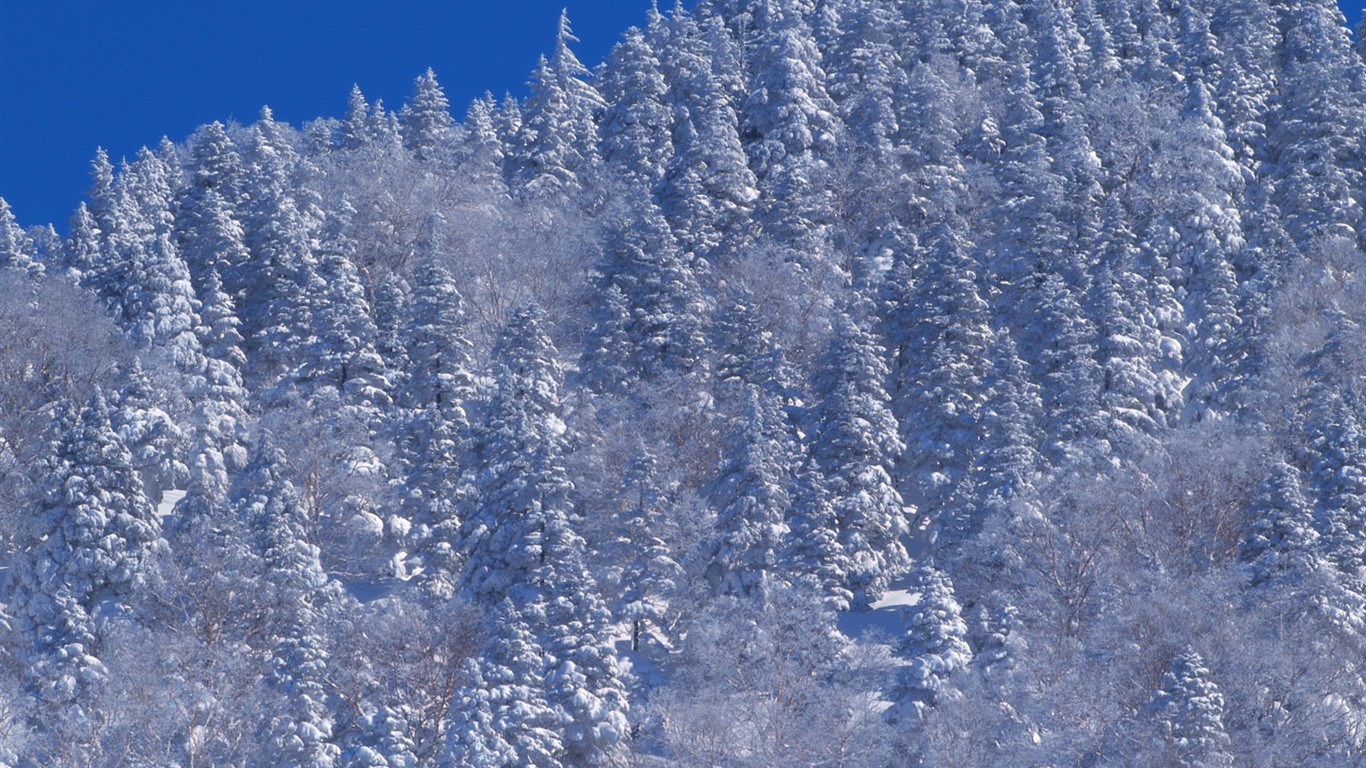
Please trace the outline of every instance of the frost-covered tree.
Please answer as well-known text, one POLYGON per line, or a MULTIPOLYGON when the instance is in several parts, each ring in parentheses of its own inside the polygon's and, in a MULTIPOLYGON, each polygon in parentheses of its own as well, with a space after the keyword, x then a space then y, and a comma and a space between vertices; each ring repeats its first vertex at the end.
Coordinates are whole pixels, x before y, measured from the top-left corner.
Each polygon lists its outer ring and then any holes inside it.
POLYGON ((317 547, 309 542, 310 522, 292 481, 284 475, 285 460, 268 435, 258 435, 254 457, 235 482, 231 500, 239 520, 250 529, 249 548, 259 564, 258 598, 265 611, 267 625, 262 640, 270 668, 265 678, 281 698, 280 709, 261 721, 264 756, 276 764, 327 768, 336 764, 339 750, 334 743, 334 715, 330 710, 323 678, 327 663, 323 624, 327 613, 340 597, 339 590, 322 568, 317 547))
POLYGON ((548 60, 543 57, 532 77, 529 96, 523 106, 513 159, 514 173, 530 196, 577 195, 595 187, 601 161, 598 145, 598 122, 605 104, 597 89, 587 81, 589 73, 569 47, 579 39, 573 35, 566 12, 560 16, 554 52, 548 60))
POLYGON ((0 197, 0 269, 14 269, 23 271, 35 277, 44 273, 44 265, 37 260, 38 254, 32 238, 19 226, 9 205, 4 199, 0 197))
POLYGON ((668 86, 652 41, 640 29, 630 28, 613 50, 599 86, 606 105, 600 128, 603 157, 607 164, 632 182, 649 189, 659 180, 674 149, 671 140, 674 116, 666 101, 668 86))
POLYGON ((824 260, 825 238, 833 222, 834 206, 830 166, 838 150, 842 128, 836 106, 828 94, 820 54, 809 25, 800 13, 783 3, 771 2, 759 4, 758 37, 753 50, 742 137, 759 185, 760 198, 755 216, 758 225, 798 263, 809 264, 824 260))
POLYGON ((967 630, 951 579, 932 565, 924 563, 913 572, 907 590, 918 594, 918 600, 909 610, 906 621, 906 633, 898 644, 898 654, 908 660, 898 687, 899 716, 914 717, 947 693, 948 679, 971 663, 971 650, 966 640, 967 630))
POLYGON ((1256 585, 1274 585, 1282 581, 1292 581, 1305 578, 1317 567, 1319 535, 1314 526, 1314 508, 1306 494, 1301 471, 1283 458, 1273 463, 1249 512, 1249 526, 1239 546, 1239 557, 1249 564, 1252 583, 1256 585))
POLYGON ((776 565, 787 534, 786 518, 790 509, 789 478, 794 452, 791 436, 776 394, 762 389, 759 385, 747 382, 743 385, 746 396, 745 410, 737 420, 727 441, 726 456, 711 493, 713 507, 716 511, 716 527, 706 569, 707 579, 719 593, 761 597, 773 585, 776 565))
POLYGON ((809 428, 809 453, 822 474, 840 548, 850 565, 846 585, 852 594, 854 607, 865 607, 879 599, 890 581, 908 569, 910 564, 902 539, 907 530, 906 508, 891 479, 891 471, 903 449, 896 420, 891 411, 889 397, 881 383, 888 377, 876 339, 854 319, 841 319, 823 357, 822 366, 813 382, 814 401, 809 428))
POLYGON ((457 532, 467 492, 462 459, 468 450, 469 422, 465 410, 476 394, 468 326, 461 297, 454 280, 430 246, 423 253, 414 278, 411 316, 405 334, 408 359, 414 361, 395 403, 406 411, 400 447, 408 467, 402 506, 407 520, 413 527, 416 548, 422 559, 424 581, 439 594, 448 593, 458 571, 457 532))
POLYGON ((683 250, 719 263, 748 240, 749 217, 758 195, 757 182, 750 168, 741 141, 738 113, 714 68, 715 48, 703 29, 688 13, 676 13, 673 20, 674 31, 669 50, 669 102, 674 111, 673 136, 674 153, 664 167, 655 195, 683 250))
POLYGON ((1172 661, 1170 669, 1163 676, 1161 687, 1151 706, 1159 723, 1169 759, 1182 768, 1215 768, 1234 765, 1234 758, 1230 751, 1230 738, 1224 726, 1225 699, 1212 678, 1212 674, 1201 655, 1189 646, 1172 661))
POLYGON ((679 251, 668 225, 657 207, 642 195, 627 201, 624 210, 609 214, 598 281, 604 306, 597 310, 600 334, 591 339, 589 365, 595 364, 594 357, 601 358, 607 367, 624 363, 629 377, 651 379, 667 372, 687 374, 700 366, 705 356, 705 339, 701 323, 707 311, 699 281, 687 256, 679 251), (615 306, 618 295, 625 306, 615 306), (624 341, 626 348, 614 348, 624 341))
POLYGON ((399 114, 399 124, 404 146, 423 160, 431 162, 440 160, 448 153, 453 122, 449 112, 449 103, 433 71, 429 69, 415 80, 413 94, 399 114))
POLYGON ((981 405, 987 395, 993 337, 989 305, 981 298, 980 268, 961 239, 947 223, 932 224, 922 245, 914 240, 897 253, 883 284, 883 331, 891 351, 891 389, 894 393, 893 411, 902 427, 905 449, 899 460, 905 490, 926 514, 936 515, 970 466, 981 405))
POLYGON ((16 558, 6 613, 12 616, 24 661, 24 680, 33 708, 30 714, 44 739, 36 748, 45 763, 89 749, 102 713, 95 709, 96 694, 109 677, 100 657, 101 623, 130 620, 130 607, 154 579, 158 562, 167 553, 159 516, 146 498, 129 453, 111 426, 111 409, 98 388, 83 410, 65 401, 55 405, 52 446, 42 470, 41 498, 16 558))
POLYGON ((140 358, 135 357, 128 369, 115 396, 110 398, 111 412, 110 417, 111 425, 130 454, 132 463, 142 480, 143 487, 152 499, 159 501, 163 491, 178 487, 184 482, 187 472, 186 464, 187 434, 169 413, 167 381, 154 382, 148 372, 143 369, 140 358))
MULTIPOLYGON (((551 741, 535 737, 534 748, 513 744, 521 760, 536 765, 535 752, 563 750, 565 759, 574 764, 617 765, 624 759, 627 703, 614 658, 602 632, 609 614, 586 567, 586 544, 575 530, 563 458, 565 431, 560 402, 561 375, 554 347, 542 329, 544 313, 534 305, 515 312, 496 347, 495 391, 476 433, 476 459, 481 469, 475 485, 479 504, 461 527, 461 540, 467 556, 460 584, 472 601, 495 610, 493 662, 503 665, 504 673, 485 667, 484 675, 499 674, 528 686, 525 696, 542 697, 551 711, 551 741)), ((523 714, 526 705, 506 703, 523 714)))
POLYGON ((1282 67, 1278 110, 1271 136, 1277 203, 1286 221, 1286 228, 1302 253, 1311 253, 1316 245, 1331 237, 1352 237, 1362 218, 1362 134, 1366 119, 1366 100, 1362 95, 1362 61, 1353 55, 1340 11, 1335 3, 1316 0, 1283 9, 1283 39, 1278 52, 1282 67))

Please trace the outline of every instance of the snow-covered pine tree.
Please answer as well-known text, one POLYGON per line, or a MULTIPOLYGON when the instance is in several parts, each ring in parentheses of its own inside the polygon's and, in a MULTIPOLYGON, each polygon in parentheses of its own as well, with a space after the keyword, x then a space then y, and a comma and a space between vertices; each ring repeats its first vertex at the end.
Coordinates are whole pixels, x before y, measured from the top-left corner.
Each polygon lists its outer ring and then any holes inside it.
POLYGON ((1103 428, 1106 437, 1120 452, 1141 445, 1165 423, 1164 414, 1157 404, 1161 389, 1153 368, 1154 350, 1161 344, 1161 334, 1149 312, 1140 311, 1147 288, 1137 271, 1138 244, 1130 226, 1128 213, 1118 196, 1106 201, 1099 240, 1100 254, 1093 267, 1086 310, 1096 323, 1096 355, 1102 374, 1100 406, 1109 425, 1103 428))
POLYGON ((167 554, 159 517, 145 496, 130 455, 111 426, 111 410, 98 387, 82 410, 63 400, 55 405, 52 446, 42 470, 42 493, 37 513, 14 562, 16 571, 9 582, 13 591, 7 609, 23 642, 24 682, 32 698, 32 715, 39 730, 49 738, 35 747, 54 761, 60 755, 46 750, 63 748, 77 754, 92 737, 101 713, 91 709, 96 691, 107 680, 107 671, 100 659, 100 622, 131 620, 128 608, 153 578, 159 559, 167 554))
POLYGON ((422 160, 430 163, 439 162, 449 154, 453 121, 449 112, 449 103, 433 71, 429 68, 415 80, 413 94, 399 114, 399 124, 404 146, 422 160))
POLYGON ((755 216, 759 227, 785 253, 788 260, 808 267, 830 258, 826 251, 835 208, 831 166, 837 154, 842 130, 837 108, 826 89, 826 78, 811 28, 801 13, 789 3, 774 1, 758 3, 757 36, 749 64, 749 93, 745 103, 742 139, 757 179, 760 196, 755 216))
POLYGON ((672 141, 674 149, 654 193, 684 252, 709 259, 714 264, 722 263, 749 239, 750 216, 758 195, 756 180, 749 167, 740 136, 739 117, 724 84, 713 67, 717 52, 713 38, 685 10, 677 9, 672 20, 673 31, 665 57, 669 91, 666 97, 674 112, 672 141))
POLYGON ((340 590, 323 569, 319 561, 318 548, 309 542, 310 523, 293 484, 284 472, 285 460, 267 433, 258 433, 253 458, 234 483, 231 502, 238 518, 250 530, 250 549, 260 566, 256 595, 265 613, 266 626, 260 641, 271 666, 266 680, 280 697, 280 709, 261 721, 264 754, 273 764, 317 768, 330 768, 335 765, 340 751, 333 742, 334 715, 330 710, 324 679, 327 662, 323 623, 327 613, 341 597, 340 590))
POLYGON ((659 474, 659 461, 649 450, 642 449, 626 470, 619 492, 622 509, 614 513, 613 530, 617 538, 608 545, 613 565, 613 581, 617 587, 611 605, 613 615, 631 626, 631 651, 639 651, 645 633, 652 627, 663 627, 671 600, 681 588, 685 572, 666 537, 664 508, 671 500, 659 474))
POLYGON ((603 158, 609 167, 633 183, 650 190, 659 181, 674 150, 671 140, 674 116, 666 101, 668 88, 657 53, 644 32, 634 27, 626 32, 611 54, 600 85, 601 94, 606 104, 600 128, 603 158))
POLYGON ((305 292, 310 299, 307 333, 308 345, 290 378, 306 388, 334 387, 352 405, 373 409, 385 407, 391 402, 390 385, 383 361, 375 350, 377 333, 366 294, 352 256, 357 244, 345 232, 344 223, 332 217, 325 225, 315 267, 309 271, 305 292))
POLYGON ((1164 674, 1161 686, 1151 706, 1159 723, 1168 759, 1181 768, 1223 768, 1234 764, 1234 758, 1230 750, 1230 738, 1223 723, 1225 700, 1202 656, 1189 646, 1173 659, 1170 670, 1164 674))
POLYGON ((1290 235, 1301 253, 1309 255, 1328 238, 1353 237, 1363 215, 1363 148, 1366 144, 1366 98, 1363 94, 1363 63, 1353 53, 1339 8, 1330 0, 1311 0, 1282 9, 1283 39, 1278 51, 1282 69, 1278 106, 1271 137, 1271 151, 1277 203, 1290 235))
POLYGON ((950 676, 970 665, 971 650, 966 640, 967 630, 951 578, 927 562, 917 567, 913 572, 907 589, 919 596, 906 617, 906 633, 898 645, 898 654, 908 661, 897 689, 897 717, 914 718, 923 714, 924 708, 931 706, 945 693, 950 676))
POLYGON ((743 382, 746 407, 735 423, 726 445, 725 458, 711 493, 711 502, 717 516, 706 569, 707 580, 718 592, 760 599, 773 585, 775 569, 787 535, 786 521, 791 505, 789 490, 794 451, 791 435, 777 395, 752 382, 743 382))
POLYGON ((243 219, 251 262, 239 269, 221 269, 221 277, 228 294, 238 300, 239 315, 243 321, 242 332, 247 341, 248 381, 269 381, 301 357, 307 330, 302 324, 305 307, 309 306, 304 291, 319 226, 319 212, 296 182, 301 160, 285 133, 286 128, 276 123, 267 108, 259 121, 250 128, 244 151, 248 182, 255 191, 243 219))
POLYGON ((35 278, 42 275, 45 270, 44 265, 37 259, 38 255, 32 238, 19 226, 9 205, 4 198, 0 198, 0 269, 13 269, 22 271, 35 278))
POLYGON ((118 390, 110 400, 111 412, 110 417, 111 425, 130 454, 133 467, 141 478, 143 488, 151 499, 159 501, 163 492, 181 486, 187 476, 186 457, 189 436, 168 412, 169 383, 163 379, 155 383, 143 366, 139 357, 134 357, 121 382, 118 390))
POLYGON ((840 548, 850 565, 845 584, 852 594, 852 607, 862 608, 880 599, 889 582, 908 570, 910 563, 902 539, 907 531, 906 508, 893 483, 890 473, 904 448, 883 382, 888 377, 882 352, 874 337, 853 318, 841 318, 811 386, 815 400, 808 425, 809 453, 822 474, 840 548))
POLYGON ((624 362, 628 369, 628 379, 653 379, 665 373, 687 374, 699 368, 705 358, 706 342, 701 323, 707 312, 700 283, 687 256, 679 251, 668 224, 642 187, 631 187, 619 210, 607 214, 602 262, 598 271, 599 295, 608 303, 595 311, 603 323, 600 330, 607 336, 590 340, 590 350, 610 368, 617 362, 624 362), (616 334, 624 336, 627 349, 611 349, 616 334), (624 301, 624 307, 612 306, 618 294, 624 301))
POLYGON ((1313 504, 1306 495, 1301 471, 1284 458, 1279 458, 1273 462, 1248 514, 1250 522, 1239 547, 1239 558, 1248 564, 1252 585, 1273 588, 1281 582, 1292 582, 1303 579, 1319 566, 1318 555, 1319 535, 1315 527, 1313 504))
POLYGON ((601 161, 598 139, 598 122, 606 104, 597 89, 587 81, 589 72, 569 47, 578 40, 572 32, 566 10, 560 16, 554 52, 548 61, 543 57, 531 80, 530 93, 523 107, 512 160, 514 174, 527 194, 533 197, 567 196, 572 199, 596 186, 601 161))
MULTIPOLYGON (((624 761, 627 732, 625 695, 613 655, 603 633, 609 615, 585 564, 586 544, 576 532, 563 459, 566 436, 559 397, 562 378, 554 346, 543 330, 544 312, 534 305, 515 312, 500 338, 496 351, 495 391, 476 430, 476 459, 481 470, 475 484, 479 503, 460 531, 466 558, 461 579, 462 591, 477 604, 492 608, 496 615, 491 661, 504 667, 507 677, 529 688, 524 695, 544 698, 552 713, 551 740, 531 738, 537 750, 562 749, 569 764, 614 766, 624 761)), ((520 759, 534 765, 539 758, 513 740, 520 759)), ((503 706, 515 707, 521 720, 528 706, 510 702, 503 706)), ((497 667, 485 667, 484 675, 494 674, 497 667)))
POLYGON ((943 221, 929 226, 923 246, 913 241, 898 253, 883 283, 882 325, 890 350, 893 411, 903 430, 901 437, 905 445, 897 473, 909 498, 926 516, 937 516, 970 466, 977 436, 978 413, 986 396, 993 349, 990 308, 981 296, 980 267, 953 228, 943 221))
POLYGON ((428 224, 413 277, 414 285, 409 325, 405 331, 406 358, 412 361, 407 381, 396 397, 396 405, 404 411, 405 424, 398 445, 408 467, 401 507, 404 515, 413 528, 415 548, 421 559, 423 583, 436 595, 450 596, 458 570, 457 532, 467 493, 462 458, 468 450, 469 424, 465 407, 475 396, 471 343, 461 296, 435 245, 439 221, 434 217, 428 224))

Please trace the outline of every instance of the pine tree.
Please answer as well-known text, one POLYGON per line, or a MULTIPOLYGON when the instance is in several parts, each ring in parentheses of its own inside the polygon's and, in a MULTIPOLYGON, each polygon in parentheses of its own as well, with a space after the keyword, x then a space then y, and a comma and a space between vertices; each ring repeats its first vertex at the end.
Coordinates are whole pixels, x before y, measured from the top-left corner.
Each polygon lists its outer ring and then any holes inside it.
POLYGON ((98 387, 87 406, 79 411, 67 401, 56 404, 53 426, 54 439, 42 472, 42 495, 32 529, 17 558, 9 613, 15 617, 19 635, 27 640, 25 682, 38 707, 40 729, 69 729, 88 738, 100 713, 90 710, 93 695, 107 679, 107 671, 99 657, 101 639, 97 623, 125 612, 151 581, 159 560, 167 554, 159 517, 146 498, 129 454, 110 424, 111 411, 98 387))
POLYGON ((1366 476, 1366 433, 1363 429, 1359 396, 1353 384, 1342 380, 1341 372, 1353 370, 1343 357, 1348 320, 1339 315, 1327 344, 1311 356, 1311 371, 1315 380, 1306 393, 1300 406, 1310 483, 1317 493, 1315 520, 1324 556, 1347 576, 1358 577, 1366 570, 1366 476))
POLYGON ((1249 511, 1250 522, 1239 547, 1239 558, 1248 564, 1253 585, 1275 585, 1284 581, 1295 581, 1307 577, 1317 566, 1319 536, 1314 526, 1314 509, 1305 492, 1302 475, 1298 468, 1282 458, 1273 463, 1249 511))
POLYGON ((919 594, 918 601, 911 608, 906 620, 906 633, 899 643, 898 654, 908 660, 898 691, 901 710, 908 715, 922 712, 945 694, 949 677, 971 664, 971 650, 966 640, 967 630, 951 579, 932 565, 924 563, 913 572, 907 590, 919 594))
MULTIPOLYGON (((475 389, 471 358, 472 350, 462 299, 452 276, 441 263, 432 245, 427 244, 415 273, 411 317, 405 335, 408 359, 415 361, 395 402, 407 412, 401 446, 409 466, 402 506, 405 516, 414 527, 417 551, 423 561, 425 583, 437 594, 449 594, 457 571, 457 533, 467 493, 462 467, 470 425, 466 413, 467 404, 473 400, 475 389)), ((430 231, 426 238, 431 241, 437 235, 430 231)))
POLYGON ((250 529, 251 549, 260 567, 258 598, 264 607, 268 622, 264 638, 270 669, 266 680, 282 699, 282 708, 262 724, 268 759, 276 764, 326 768, 335 765, 340 751, 333 742, 334 720, 327 703, 324 682, 327 660, 322 622, 341 593, 319 563, 318 549, 308 541, 309 521, 293 484, 283 473, 284 458, 265 433, 258 435, 254 457, 235 482, 231 500, 238 518, 250 529))
POLYGON ((907 530, 906 509, 889 473, 904 449, 883 383, 888 374, 879 348, 872 336, 852 319, 843 319, 824 354, 822 367, 813 382, 814 403, 809 431, 810 454, 823 475, 841 550, 852 566, 846 577, 854 607, 864 607, 880 599, 889 582, 909 568, 910 560, 901 541, 907 530))
POLYGON ((404 147, 416 154, 422 160, 432 162, 440 160, 448 154, 453 122, 449 112, 449 104, 441 87, 437 81, 434 73, 430 68, 416 79, 412 96, 399 115, 399 123, 404 147))
POLYGON ((586 79, 590 74, 569 47, 579 39, 573 36, 566 11, 560 18, 554 52, 549 60, 542 58, 530 83, 531 92, 523 108, 521 124, 518 128, 514 165, 526 192, 533 197, 565 195, 573 196, 593 187, 601 160, 598 149, 598 120, 605 106, 602 96, 586 79))
POLYGON ((675 149, 654 192, 660 206, 673 229, 682 250, 708 259, 714 264, 721 263, 747 240, 748 219, 758 194, 755 181, 742 146, 737 112, 714 65, 719 53, 712 40, 691 15, 678 8, 673 17, 669 47, 663 54, 669 90, 666 98, 674 113, 672 142, 675 149))
POLYGON ((498 127, 498 106, 491 93, 486 92, 483 96, 473 101, 468 107, 463 125, 464 145, 461 149, 459 168, 462 177, 468 179, 472 189, 483 193, 485 200, 498 199, 506 195, 505 170, 509 149, 498 127))
POLYGON ((752 382, 745 382, 747 405, 727 440, 726 458, 711 492, 712 503, 717 515, 713 542, 710 547, 706 577, 719 593, 761 597, 772 587, 774 573, 787 533, 785 521, 791 507, 788 473, 793 463, 793 447, 777 396, 752 382))
POLYGON ((0 197, 0 269, 13 269, 22 271, 32 277, 40 277, 44 272, 44 265, 36 259, 38 255, 32 238, 20 228, 9 205, 4 199, 0 197))
MULTIPOLYGON (((370 108, 358 84, 353 84, 348 97, 347 110, 338 129, 336 143, 342 149, 357 150, 371 141, 370 108)), ((423 78, 419 78, 418 83, 421 84, 423 78)))
POLYGON ((1170 670, 1164 674, 1161 687, 1151 706, 1159 721, 1172 764, 1186 768, 1214 768, 1233 765, 1229 736, 1223 723, 1225 700, 1200 654, 1189 646, 1173 660, 1170 670))
POLYGON ((251 264, 240 269, 221 269, 221 276, 228 294, 237 300, 249 361, 248 380, 270 380, 294 361, 301 359, 306 337, 305 316, 307 277, 319 225, 319 213, 296 183, 301 159, 267 108, 249 131, 244 154, 251 186, 255 193, 244 219, 247 248, 251 255, 251 264))
POLYGON ((659 475, 658 458, 643 448, 627 469, 619 493, 623 508, 614 513, 613 530, 616 538, 608 547, 616 566, 615 582, 619 586, 612 605, 613 615, 631 624, 631 651, 639 651, 644 632, 651 626, 663 627, 671 600, 681 586, 684 571, 665 536, 667 522, 663 507, 671 501, 659 475))
POLYGON ((828 95, 820 57, 810 27, 800 14, 778 2, 760 3, 759 34, 750 65, 749 94, 744 106, 745 120, 742 135, 761 193, 756 218, 765 233, 789 253, 789 260, 808 266, 829 257, 824 252, 834 210, 830 167, 838 149, 841 130, 837 107, 828 95))
POLYGON ((1112 198, 1106 203, 1100 240, 1101 252, 1090 281, 1087 311, 1097 325, 1096 353, 1102 374, 1100 405, 1109 423, 1104 432, 1108 440, 1117 447, 1139 445, 1147 437, 1155 435, 1165 419, 1157 404, 1160 388, 1153 366, 1153 350, 1161 344, 1161 334, 1149 312, 1142 310, 1146 287, 1136 270, 1139 248, 1119 198, 1112 198))
POLYGON ((646 34, 633 26, 614 48, 605 69, 600 88, 606 106, 600 128, 603 157, 607 164, 634 184, 650 189, 658 182, 674 149, 671 140, 674 116, 665 101, 668 88, 657 54, 646 34))
POLYGON ((1316 0, 1287 7, 1282 13, 1283 41, 1279 54, 1283 69, 1280 85, 1280 102, 1271 139, 1277 203, 1286 220, 1286 228, 1301 252, 1308 254, 1329 237, 1353 237, 1363 215, 1362 147, 1366 144, 1366 99, 1362 96, 1363 65, 1350 48, 1347 31, 1336 3, 1316 0))
POLYGON ((135 357, 124 376, 119 389, 111 399, 111 425, 130 454, 132 465, 141 478, 143 487, 151 498, 159 500, 163 491, 182 486, 188 471, 186 465, 187 435, 167 411, 169 394, 164 380, 155 384, 143 367, 139 358, 135 357))
POLYGON ((941 222, 930 227, 923 247, 913 242, 897 253, 883 285, 883 327, 891 352, 893 411, 903 428, 904 450, 899 474, 910 497, 927 515, 936 516, 969 468, 993 353, 990 309, 981 296, 980 269, 950 225, 941 222))
POLYGON ((545 727, 534 705, 509 703, 521 723, 530 714, 536 724, 527 747, 515 737, 508 739, 523 761, 536 765, 536 753, 562 745, 566 759, 575 764, 616 765, 624 758, 626 700, 613 657, 602 633, 608 614, 585 563, 586 544, 573 527, 570 486, 562 463, 566 429, 560 414, 559 392, 561 376, 553 345, 542 329, 544 313, 533 305, 513 314, 496 348, 495 392, 477 434, 477 459, 482 469, 476 483, 479 505, 462 527, 462 542, 467 555, 461 582, 465 594, 478 604, 494 608, 498 617, 491 659, 504 670, 484 669, 506 680, 517 680, 530 687, 516 698, 543 696, 556 724, 550 741, 536 734, 545 727))
POLYGON ((609 304, 594 312, 605 322, 601 330, 609 336, 622 333, 627 349, 609 349, 610 338, 598 338, 590 342, 608 360, 624 360, 631 378, 653 379, 666 372, 687 373, 697 369, 705 357, 705 340, 700 322, 707 312, 699 282, 692 265, 678 249, 659 209, 639 190, 639 196, 626 202, 625 209, 610 215, 605 234, 605 252, 598 279, 604 299, 615 302, 618 292, 625 305, 619 309, 609 304), (613 315, 624 310, 623 325, 616 326, 613 315))

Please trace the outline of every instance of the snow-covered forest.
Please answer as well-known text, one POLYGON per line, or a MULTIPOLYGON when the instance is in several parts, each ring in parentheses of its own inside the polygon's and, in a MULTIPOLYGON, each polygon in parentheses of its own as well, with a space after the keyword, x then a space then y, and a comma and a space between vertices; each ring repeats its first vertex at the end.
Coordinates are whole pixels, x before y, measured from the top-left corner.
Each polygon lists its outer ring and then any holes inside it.
POLYGON ((209 125, 118 162, 96 154, 90 191, 61 238, 51 226, 22 226, 0 200, 0 766, 47 767, 553 768, 576 767, 1363 766, 1366 751, 1366 64, 1333 0, 702 0, 644 16, 596 71, 579 61, 567 17, 522 100, 488 96, 456 109, 429 70, 397 109, 352 91, 340 118, 209 125))

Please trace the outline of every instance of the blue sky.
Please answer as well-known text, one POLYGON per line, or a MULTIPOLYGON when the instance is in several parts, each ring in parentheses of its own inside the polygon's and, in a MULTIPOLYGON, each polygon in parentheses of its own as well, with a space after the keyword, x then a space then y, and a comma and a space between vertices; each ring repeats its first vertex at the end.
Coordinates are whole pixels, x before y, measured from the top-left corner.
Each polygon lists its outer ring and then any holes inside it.
POLYGON ((97 146, 104 146, 115 160, 166 136, 180 142, 199 125, 216 120, 254 121, 263 103, 271 106, 277 118, 297 125, 316 116, 341 116, 351 84, 358 83, 369 99, 382 98, 387 106, 398 108, 409 96, 414 77, 433 66, 459 118, 468 102, 485 91, 522 93, 539 54, 551 51, 560 9, 567 4, 579 43, 575 50, 589 67, 600 61, 627 26, 643 24, 649 0, 242 0, 0 0, 0 192, 24 225, 54 221, 62 231, 88 185, 87 169, 97 146))
MULTIPOLYGON (((166 136, 180 142, 198 125, 215 120, 253 121, 263 103, 271 106, 278 118, 297 124, 317 116, 342 114, 351 83, 358 83, 369 98, 397 107, 408 97, 414 76, 433 66, 459 117, 466 103, 484 91, 521 93, 538 54, 550 50, 560 6, 567 4, 580 42, 577 51, 589 67, 600 61, 626 26, 642 23, 649 0, 253 0, 0 0, 0 191, 24 224, 55 222, 60 229, 86 189, 88 161, 102 144, 116 160, 166 136)), ((1342 0, 1352 25, 1360 18, 1362 0, 1342 0)))

